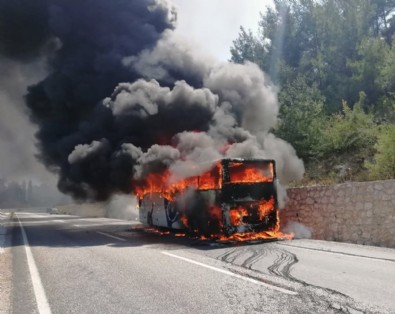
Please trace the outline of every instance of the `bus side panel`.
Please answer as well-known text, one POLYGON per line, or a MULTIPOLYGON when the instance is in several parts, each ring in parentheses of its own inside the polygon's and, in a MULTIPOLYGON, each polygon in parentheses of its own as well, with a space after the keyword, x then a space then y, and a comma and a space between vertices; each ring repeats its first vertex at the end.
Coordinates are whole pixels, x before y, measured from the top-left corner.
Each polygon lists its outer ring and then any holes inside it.
POLYGON ((209 190, 202 190, 194 191, 193 198, 186 203, 184 211, 188 220, 188 228, 192 231, 202 235, 208 236, 221 233, 221 227, 223 219, 223 215, 221 205, 219 201, 220 197, 220 190, 211 189, 209 190))
POLYGON ((141 223, 146 224, 150 226, 161 227, 176 229, 182 229, 184 228, 180 220, 181 216, 180 213, 176 210, 174 202, 171 202, 165 199, 158 193, 152 193, 144 196, 141 202, 139 213, 139 218, 141 223))

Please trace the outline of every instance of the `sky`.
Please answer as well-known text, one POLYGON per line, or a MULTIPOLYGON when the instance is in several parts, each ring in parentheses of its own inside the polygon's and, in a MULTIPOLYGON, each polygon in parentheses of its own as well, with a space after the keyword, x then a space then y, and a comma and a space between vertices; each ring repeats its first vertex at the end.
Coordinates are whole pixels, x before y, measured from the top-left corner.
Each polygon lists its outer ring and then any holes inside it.
POLYGON ((177 32, 202 45, 204 49, 219 59, 225 61, 230 59, 230 49, 233 41, 238 37, 240 26, 251 30, 256 34, 258 27, 258 23, 260 16, 259 12, 265 12, 267 7, 273 5, 273 0, 172 0, 177 9, 178 15, 178 23, 177 32))

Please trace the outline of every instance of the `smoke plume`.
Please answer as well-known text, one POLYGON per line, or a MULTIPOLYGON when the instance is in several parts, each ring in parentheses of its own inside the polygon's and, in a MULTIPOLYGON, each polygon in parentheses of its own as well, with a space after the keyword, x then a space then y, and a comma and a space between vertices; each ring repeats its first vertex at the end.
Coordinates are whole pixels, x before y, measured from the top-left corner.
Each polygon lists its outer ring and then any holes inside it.
POLYGON ((59 175, 58 189, 76 198, 105 200, 115 193, 132 193, 134 184, 142 181, 150 173, 170 169, 174 180, 197 174, 207 169, 221 157, 272 158, 276 160, 280 180, 284 183, 301 177, 304 171, 303 164, 289 144, 275 137, 270 131, 276 124, 279 107, 275 88, 269 79, 255 64, 249 63, 242 65, 218 62, 174 33, 176 22, 176 11, 166 0, 96 0, 74 1, 66 0, 14 1, 0 0, 0 54, 23 63, 42 58, 46 61, 49 74, 37 84, 30 86, 26 95, 26 103, 32 120, 38 127, 37 136, 40 162, 59 175))
POLYGON ((106 217, 111 218, 127 220, 138 220, 139 214, 137 208, 137 199, 128 195, 121 195, 115 194, 117 195, 112 196, 105 206, 106 212, 106 217))
POLYGON ((298 239, 309 239, 312 237, 312 233, 313 229, 302 224, 302 223, 291 221, 289 221, 283 229, 282 227, 282 231, 286 233, 293 233, 295 238, 298 239))
POLYGON ((56 179, 47 172, 42 164, 38 162, 34 156, 36 154, 34 134, 37 128, 28 120, 28 111, 24 104, 23 94, 25 93, 27 86, 38 81, 44 77, 45 73, 45 69, 42 63, 26 64, 22 64, 4 58, 0 58, 0 162, 0 178, 6 178, 12 180, 24 180, 33 176, 40 181, 45 181, 52 180, 52 184, 56 184, 56 179))

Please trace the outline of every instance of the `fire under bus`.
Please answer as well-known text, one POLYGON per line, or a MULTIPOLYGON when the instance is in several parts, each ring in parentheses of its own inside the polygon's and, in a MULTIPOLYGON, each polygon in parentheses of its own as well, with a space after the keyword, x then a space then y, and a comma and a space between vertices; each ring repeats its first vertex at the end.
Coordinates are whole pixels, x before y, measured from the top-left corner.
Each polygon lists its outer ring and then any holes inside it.
POLYGON ((293 237, 279 232, 279 213, 277 197, 275 161, 259 159, 222 159, 214 164, 211 169, 197 176, 191 177, 171 184, 167 184, 171 176, 170 172, 165 172, 161 174, 150 174, 146 179, 146 183, 135 190, 139 200, 139 216, 142 223, 154 227, 185 230, 190 234, 198 235, 202 238, 225 240, 246 241, 263 239, 288 238, 293 237))

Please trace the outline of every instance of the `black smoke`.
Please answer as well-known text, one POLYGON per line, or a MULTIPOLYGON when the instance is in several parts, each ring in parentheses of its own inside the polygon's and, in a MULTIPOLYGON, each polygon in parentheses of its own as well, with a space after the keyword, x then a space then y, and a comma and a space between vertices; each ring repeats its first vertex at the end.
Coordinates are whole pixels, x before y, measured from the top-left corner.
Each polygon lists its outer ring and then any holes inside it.
MULTIPOLYGON (((112 191, 111 177, 118 175, 109 175, 110 169, 109 162, 112 151, 128 139, 124 134, 129 130, 125 127, 118 131, 114 129, 114 120, 108 109, 97 105, 100 101, 112 93, 119 82, 135 80, 140 76, 122 65, 122 60, 125 56, 136 55, 144 49, 152 48, 164 30, 173 28, 174 18, 171 7, 162 2, 147 0, 117 0, 113 1, 101 0, 34 0, 0 0, 0 52, 4 56, 26 62, 39 56, 48 58, 49 75, 42 82, 30 87, 26 96, 26 103, 31 112, 31 119, 40 126, 36 136, 39 141, 40 159, 50 168, 60 172, 59 186, 62 191, 71 193, 77 197, 87 197, 86 188, 80 189, 77 185, 87 185, 95 192, 94 196, 100 199, 107 198, 112 191), (68 157, 77 145, 88 144, 106 137, 106 148, 96 151, 92 150, 86 160, 69 165, 68 157), (48 51, 47 47, 56 42, 52 47, 57 51, 48 51)), ((116 169, 119 162, 113 162, 116 169)))
POLYGON ((115 192, 131 193, 133 180, 143 180, 148 173, 169 168, 179 177, 189 175, 188 169, 205 170, 189 166, 205 163, 224 156, 235 157, 259 157, 279 159, 287 178, 299 177, 303 167, 290 146, 268 133, 277 119, 278 105, 275 90, 263 73, 254 64, 238 65, 217 63, 196 48, 174 35, 176 16, 174 8, 164 0, 0 0, 0 55, 22 62, 43 58, 47 60, 48 76, 36 85, 29 87, 25 99, 33 122, 38 125, 37 137, 40 161, 59 176, 58 188, 76 198, 106 200, 115 192), (223 150, 224 145, 232 145, 228 151, 223 150), (272 148, 272 152, 265 151, 265 145, 272 148), (293 167, 286 166, 290 159, 293 167))
POLYGON ((46 0, 37 0, 33 1, 27 0, 15 0, 11 1, 5 0, 0 0, 0 53, 4 56, 21 60, 28 61, 32 59, 39 54, 49 39, 50 35, 50 31, 48 24, 49 13, 47 9, 47 4, 46 0))

